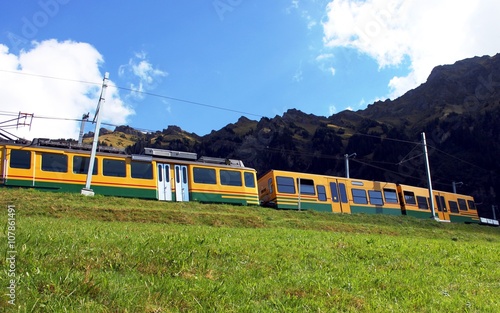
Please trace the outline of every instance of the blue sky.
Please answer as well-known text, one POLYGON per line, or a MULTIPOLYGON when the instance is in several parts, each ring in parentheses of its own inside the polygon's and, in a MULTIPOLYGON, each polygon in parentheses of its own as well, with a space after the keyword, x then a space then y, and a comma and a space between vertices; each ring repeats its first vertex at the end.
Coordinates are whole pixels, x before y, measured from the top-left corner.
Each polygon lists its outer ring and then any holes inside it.
POLYGON ((494 42, 499 30, 493 12, 500 12, 500 5, 493 0, 477 0, 464 3, 448 0, 438 2, 409 0, 288 0, 266 1, 260 0, 152 1, 140 3, 127 1, 65 0, 15 1, 0 0, 0 117, 1 122, 20 112, 35 113, 31 128, 8 128, 9 132, 21 137, 77 137, 79 123, 50 117, 77 119, 89 111, 93 117, 104 72, 109 72, 110 78, 103 115, 105 123, 126 124, 139 129, 154 131, 176 125, 187 131, 203 135, 235 122, 242 115, 258 121, 262 116, 273 117, 293 108, 317 115, 328 116, 346 109, 359 110, 379 99, 394 98, 424 82, 433 67, 476 55, 495 54, 500 50, 500 43, 494 42))

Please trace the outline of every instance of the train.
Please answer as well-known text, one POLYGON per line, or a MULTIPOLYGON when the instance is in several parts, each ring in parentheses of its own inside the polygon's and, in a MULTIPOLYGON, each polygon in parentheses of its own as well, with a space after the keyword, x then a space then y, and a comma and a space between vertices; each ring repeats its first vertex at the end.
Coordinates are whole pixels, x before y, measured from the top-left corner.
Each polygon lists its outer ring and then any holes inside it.
MULTIPOLYGON (((121 150, 101 146, 95 157, 90 189, 97 194, 181 202, 192 201, 246 205, 259 205, 257 186, 256 169, 245 167, 240 160, 204 157, 199 158, 193 153, 149 148, 145 148, 144 154, 126 154, 121 150)), ((89 145, 63 143, 38 139, 28 144, 0 143, 0 184, 7 187, 23 187, 66 192, 80 192, 84 189, 89 168, 91 154, 89 145)))
MULTIPOLYGON (((403 215, 425 218, 432 217, 440 221, 452 222, 481 223, 473 197, 465 195, 433 190, 434 210, 433 217, 428 189, 393 183, 278 170, 271 170, 257 178, 257 170, 245 166, 241 160, 199 156, 195 153, 149 148, 144 148, 143 154, 128 154, 121 150, 110 147, 99 147, 95 159, 91 181, 91 189, 97 194, 180 202, 191 201, 259 206, 291 210, 313 210, 323 212, 355 214, 357 213, 403 215)), ((89 168, 91 151, 90 145, 66 143, 45 139, 35 139, 29 143, 0 142, 0 186, 34 188, 44 190, 83 193, 89 168)))

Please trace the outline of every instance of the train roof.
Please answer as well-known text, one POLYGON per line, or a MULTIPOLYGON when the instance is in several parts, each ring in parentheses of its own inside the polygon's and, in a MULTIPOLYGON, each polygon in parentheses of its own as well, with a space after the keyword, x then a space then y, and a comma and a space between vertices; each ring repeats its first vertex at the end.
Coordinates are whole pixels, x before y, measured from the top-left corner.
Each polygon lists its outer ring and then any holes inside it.
MULTIPOLYGON (((238 168, 256 171, 252 168, 246 167, 242 161, 233 159, 199 156, 195 153, 162 149, 154 148, 144 148, 143 154, 130 154, 126 153, 125 149, 103 146, 98 146, 97 155, 102 156, 109 156, 129 158, 136 161, 150 162, 154 160, 158 162, 174 162, 178 164, 216 165, 221 167, 238 168)), ((71 152, 77 153, 90 154, 93 146, 86 144, 80 144, 73 142, 64 142, 47 139, 35 139, 32 141, 0 141, 0 146, 4 145, 8 145, 46 150, 53 150, 71 152)))

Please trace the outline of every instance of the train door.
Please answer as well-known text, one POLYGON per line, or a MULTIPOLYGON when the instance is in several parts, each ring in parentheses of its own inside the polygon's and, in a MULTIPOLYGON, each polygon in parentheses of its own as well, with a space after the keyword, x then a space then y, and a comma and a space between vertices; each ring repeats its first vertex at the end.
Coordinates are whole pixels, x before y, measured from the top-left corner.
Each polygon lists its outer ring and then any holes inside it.
POLYGON ((180 202, 185 201, 189 201, 188 179, 187 174, 187 166, 177 165, 175 165, 175 177, 176 201, 180 202))
POLYGON ((158 200, 163 201, 171 201, 172 199, 172 189, 170 175, 170 165, 168 164, 163 164, 159 163, 157 164, 158 174, 157 180, 158 190, 158 200))
POLYGON ((350 213, 350 209, 348 201, 346 186, 346 180, 340 179, 329 179, 328 181, 330 189, 331 198, 332 212, 343 213, 350 213))
POLYGON ((447 205, 445 197, 439 193, 435 193, 435 204, 436 206, 435 210, 438 215, 438 218, 443 221, 450 221, 450 216, 447 207, 447 205))

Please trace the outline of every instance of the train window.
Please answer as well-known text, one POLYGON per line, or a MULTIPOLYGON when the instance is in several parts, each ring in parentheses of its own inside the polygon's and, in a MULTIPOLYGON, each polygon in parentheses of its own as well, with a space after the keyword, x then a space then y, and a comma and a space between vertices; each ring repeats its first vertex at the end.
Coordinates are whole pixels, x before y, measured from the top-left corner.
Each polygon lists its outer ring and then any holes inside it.
POLYGON ((163 180, 163 174, 162 165, 158 164, 158 178, 159 182, 162 182, 163 180))
POLYGON ((11 150, 10 167, 13 168, 26 169, 30 169, 31 165, 31 151, 19 150, 11 150))
POLYGON ((317 185, 318 200, 321 201, 327 201, 326 190, 325 186, 321 185, 317 185))
POLYGON ((68 160, 67 155, 51 153, 42 153, 41 157, 42 161, 41 168, 43 171, 58 172, 67 172, 68 170, 68 160))
MULTIPOLYGON (((90 162, 90 157, 74 156, 73 157, 73 173, 78 174, 88 174, 88 170, 90 162)), ((98 164, 97 159, 98 158, 94 159, 93 175, 97 175, 98 173, 98 164)))
POLYGON ((245 186, 250 188, 254 188, 256 186, 255 182, 255 178, 253 173, 249 172, 245 172, 244 175, 245 186))
POLYGON ((340 198, 342 203, 346 203, 348 202, 347 198, 347 194, 345 184, 343 183, 339 183, 340 198))
POLYGON ((383 202, 382 195, 381 191, 375 190, 369 190, 368 192, 370 200, 370 203, 374 205, 381 205, 385 204, 383 202))
POLYGON ((268 189, 270 194, 274 193, 273 192, 273 189, 272 178, 269 178, 268 183, 268 189))
POLYGON ((151 179, 153 178, 152 163, 142 162, 136 161, 132 161, 131 164, 131 176, 132 178, 145 179, 151 179))
POLYGON ((314 182, 313 180, 309 179, 304 179, 298 178, 298 179, 300 194, 309 195, 315 195, 314 182))
POLYGON ((368 203, 366 193, 366 191, 362 189, 352 189, 353 202, 359 204, 366 204, 368 203))
POLYGON ((193 175, 194 181, 195 183, 212 184, 216 184, 216 176, 215 169, 194 167, 193 170, 193 175))
POLYGON ((276 177, 277 185, 277 191, 280 192, 285 193, 289 193, 294 194, 295 192, 295 186, 293 178, 289 177, 284 177, 278 176, 276 177))
POLYGON ((337 183, 332 183, 334 182, 330 183, 330 187, 332 196, 332 201, 337 203, 339 200, 337 188, 337 183))
POLYGON ((105 176, 122 177, 126 177, 126 164, 124 160, 104 159, 103 160, 103 175, 105 176))
POLYGON ((383 189, 384 193, 385 201, 388 203, 398 203, 398 199, 397 195, 396 190, 392 189, 383 189))
POLYGON ((467 204, 465 200, 459 198, 458 201, 459 210, 461 211, 465 211, 469 210, 467 208, 467 204))
POLYGON ((404 191, 404 195, 405 203, 411 205, 416 205, 416 199, 414 193, 410 191, 404 191))
POLYGON ((471 200, 467 200, 468 206, 470 210, 476 210, 476 207, 474 201, 471 200))
POLYGON ((447 210, 445 200, 443 196, 439 196, 437 195, 435 196, 438 209, 438 211, 443 212, 441 211, 447 212, 447 210))
POLYGON ((459 210, 457 202, 453 201, 449 201, 448 203, 450 208, 450 211, 453 213, 459 213, 459 210))
POLYGON ((242 186, 242 180, 241 173, 238 171, 224 170, 220 170, 220 181, 222 185, 233 186, 242 186))
POLYGON ((174 168, 175 174, 175 182, 178 184, 180 184, 181 182, 180 176, 181 178, 180 172, 180 168, 182 168, 178 165, 177 164, 174 168))
POLYGON ((417 200, 418 208, 424 210, 428 210, 429 208, 428 201, 427 203, 427 198, 422 196, 417 196, 417 200))
POLYGON ((184 166, 182 168, 182 177, 183 181, 182 182, 183 184, 187 184, 187 168, 188 167, 184 166))

